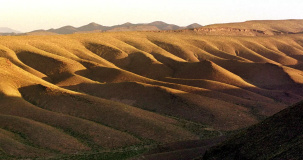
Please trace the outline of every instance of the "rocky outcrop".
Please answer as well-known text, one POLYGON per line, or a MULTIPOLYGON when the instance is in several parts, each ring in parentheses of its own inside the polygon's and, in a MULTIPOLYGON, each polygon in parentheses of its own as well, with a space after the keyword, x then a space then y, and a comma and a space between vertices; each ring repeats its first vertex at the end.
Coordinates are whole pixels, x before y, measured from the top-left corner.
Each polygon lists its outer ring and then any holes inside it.
POLYGON ((252 29, 243 29, 237 28, 224 27, 220 28, 197 28, 192 30, 200 34, 207 35, 236 35, 253 36, 258 36, 267 35, 271 35, 271 34, 264 31, 252 29))

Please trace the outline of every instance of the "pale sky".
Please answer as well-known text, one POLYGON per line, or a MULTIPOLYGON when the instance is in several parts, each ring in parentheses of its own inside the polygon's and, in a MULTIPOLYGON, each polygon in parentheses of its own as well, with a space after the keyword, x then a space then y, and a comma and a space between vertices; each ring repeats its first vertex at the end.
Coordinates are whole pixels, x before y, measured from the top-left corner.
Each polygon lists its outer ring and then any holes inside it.
POLYGON ((40 29, 58 28, 67 25, 71 25, 77 27, 93 22, 109 26, 127 22, 136 23, 147 23, 155 21, 162 21, 182 26, 186 26, 192 23, 197 23, 204 25, 217 23, 238 22, 249 20, 266 20, 289 19, 303 19, 303 0, 109 0, 105 1, 101 0, 52 0, 48 1, 44 0, 0 0, 0 27, 6 27, 25 32, 40 29))

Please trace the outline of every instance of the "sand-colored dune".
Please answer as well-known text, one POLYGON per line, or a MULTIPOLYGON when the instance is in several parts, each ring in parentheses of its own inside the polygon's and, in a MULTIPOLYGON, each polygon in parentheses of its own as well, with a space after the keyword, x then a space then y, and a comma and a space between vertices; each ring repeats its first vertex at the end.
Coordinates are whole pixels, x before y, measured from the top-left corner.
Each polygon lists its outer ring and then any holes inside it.
POLYGON ((173 142, 185 140, 196 140, 202 137, 186 125, 189 123, 199 124, 202 132, 230 131, 243 128, 254 124, 261 120, 278 112, 287 106, 303 99, 303 74, 302 70, 303 62, 303 38, 301 34, 269 36, 271 37, 204 36, 191 32, 186 33, 128 32, 112 32, 108 33, 87 33, 68 35, 48 35, 14 36, 0 37, 0 148, 0 157, 9 158, 24 157, 55 156, 59 154, 83 153, 117 148, 121 147, 146 145, 173 142), (17 149, 12 148, 11 145, 15 145, 17 149))

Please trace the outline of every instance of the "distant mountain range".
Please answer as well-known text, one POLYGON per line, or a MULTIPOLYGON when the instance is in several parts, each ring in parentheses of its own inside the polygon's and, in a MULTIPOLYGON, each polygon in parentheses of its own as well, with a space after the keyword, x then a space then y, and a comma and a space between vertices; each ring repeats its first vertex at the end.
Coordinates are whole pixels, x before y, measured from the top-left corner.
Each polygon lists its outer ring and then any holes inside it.
POLYGON ((202 25, 195 23, 190 25, 186 27, 181 27, 177 25, 172 24, 168 24, 164 22, 160 21, 154 21, 156 22, 148 23, 142 23, 136 24, 130 23, 128 22, 120 25, 108 26, 104 26, 93 22, 83 26, 77 28, 72 26, 66 26, 59 28, 55 29, 43 30, 37 30, 27 33, 28 34, 71 34, 75 33, 92 32, 103 32, 108 31, 106 32, 115 31, 154 31, 173 30, 190 29, 202 27, 202 25))
POLYGON ((286 34, 296 34, 303 33, 303 20, 257 20, 253 21, 248 21, 236 23, 229 23, 215 24, 204 26, 196 23, 183 27, 173 24, 169 24, 161 21, 157 21, 150 23, 142 23, 134 24, 128 22, 120 25, 108 26, 104 26, 93 22, 83 26, 77 28, 69 25, 61 27, 56 29, 40 30, 36 30, 26 33, 21 33, 18 31, 8 28, 0 27, 0 35, 14 35, 18 34, 29 35, 43 35, 66 34, 80 33, 97 32, 107 32, 130 31, 144 31, 167 32, 194 32, 201 35, 242 36, 266 36, 286 34))
POLYGON ((4 27, 0 27, 0 34, 7 33, 21 33, 21 32, 10 28, 4 27))

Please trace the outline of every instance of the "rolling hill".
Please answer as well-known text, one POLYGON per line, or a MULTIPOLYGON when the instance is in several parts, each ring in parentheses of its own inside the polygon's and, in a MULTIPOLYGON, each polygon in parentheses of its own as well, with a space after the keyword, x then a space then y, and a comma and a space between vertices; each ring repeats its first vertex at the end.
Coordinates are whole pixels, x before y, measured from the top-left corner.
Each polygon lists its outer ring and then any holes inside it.
MULTIPOLYGON (((208 139, 251 126, 303 99, 303 38, 302 34, 290 34, 270 36, 204 36, 191 32, 107 32, 103 33, 88 33, 61 35, 0 36, 0 158, 7 159, 41 157, 59 158, 63 156, 83 156, 127 152, 126 158, 159 145, 172 144, 172 146, 183 144, 194 147, 191 142, 212 146, 216 140, 209 142, 208 139)), ((83 28, 98 29, 97 23, 83 28)), ((76 29, 70 26, 61 29, 61 31, 76 29)), ((152 25, 163 25, 158 22, 152 25)), ((134 24, 124 24, 130 27, 134 24)))

